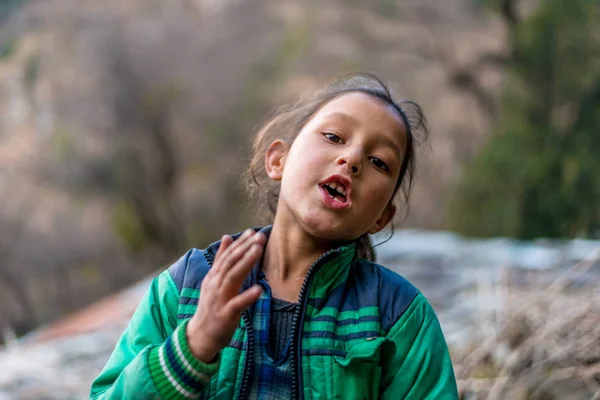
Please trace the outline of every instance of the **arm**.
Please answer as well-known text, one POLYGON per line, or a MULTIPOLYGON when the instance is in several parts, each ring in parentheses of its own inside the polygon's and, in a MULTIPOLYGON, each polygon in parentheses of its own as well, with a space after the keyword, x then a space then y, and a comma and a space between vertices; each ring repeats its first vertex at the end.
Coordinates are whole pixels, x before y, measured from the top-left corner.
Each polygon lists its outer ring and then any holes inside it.
POLYGON ((385 355, 382 385, 383 389, 382 399, 458 399, 457 387, 453 369, 447 346, 437 318, 432 308, 423 295, 418 294, 404 314, 389 331, 387 337, 395 343, 395 351, 385 355))
MULTIPOLYGON (((90 399, 158 398, 179 399, 195 397, 218 367, 218 363, 206 364, 193 357, 188 345, 185 332, 188 320, 177 326, 177 311, 179 299, 179 292, 167 270, 154 280, 145 296, 142 300, 106 365, 92 385, 90 399)), ((184 255, 179 263, 186 263, 187 259, 184 255)))

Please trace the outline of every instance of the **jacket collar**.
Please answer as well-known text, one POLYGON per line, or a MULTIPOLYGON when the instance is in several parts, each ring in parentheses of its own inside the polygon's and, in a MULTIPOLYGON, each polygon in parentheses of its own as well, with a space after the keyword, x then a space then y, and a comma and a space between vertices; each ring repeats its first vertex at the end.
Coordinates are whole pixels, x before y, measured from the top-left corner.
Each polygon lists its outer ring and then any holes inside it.
MULTIPOLYGON (((328 251, 320 256, 311 266, 311 270, 314 269, 310 288, 309 297, 325 298, 333 289, 346 280, 349 270, 352 265, 355 256, 356 242, 350 243, 328 251)), ((253 268, 251 273, 247 277, 242 286, 244 290, 258 282, 261 262, 258 262, 253 268)), ((205 257, 212 262, 220 245, 220 240, 209 246, 205 251, 205 257)), ((266 236, 268 241, 272 228, 271 226, 253 228, 254 230, 263 232, 266 236)), ((244 232, 241 232, 231 235, 234 241, 244 232)))

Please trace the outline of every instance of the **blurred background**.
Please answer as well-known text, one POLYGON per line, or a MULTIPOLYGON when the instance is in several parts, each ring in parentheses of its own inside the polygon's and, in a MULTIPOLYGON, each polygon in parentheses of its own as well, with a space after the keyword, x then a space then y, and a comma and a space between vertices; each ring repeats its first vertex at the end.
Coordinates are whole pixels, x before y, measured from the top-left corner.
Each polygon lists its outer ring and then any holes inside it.
POLYGON ((437 310, 449 341, 463 398, 556 399, 600 399, 600 22, 600 0, 422 0, 324 1, 274 0, 0 0, 0 349, 0 399, 86 398, 92 380, 99 372, 151 278, 191 247, 203 247, 221 236, 260 223, 245 198, 242 178, 255 128, 270 111, 340 75, 356 71, 373 72, 391 85, 399 98, 410 98, 423 106, 433 132, 430 141, 419 149, 417 175, 408 215, 393 238, 376 249, 381 262, 409 278, 423 290, 437 310))

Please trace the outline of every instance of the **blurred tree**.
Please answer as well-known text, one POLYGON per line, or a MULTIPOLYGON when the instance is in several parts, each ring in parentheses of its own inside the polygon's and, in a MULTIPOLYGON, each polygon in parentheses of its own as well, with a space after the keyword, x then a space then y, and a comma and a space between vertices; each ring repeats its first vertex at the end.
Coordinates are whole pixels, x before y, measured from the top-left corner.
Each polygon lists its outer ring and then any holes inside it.
POLYGON ((170 108, 178 94, 178 87, 174 85, 152 85, 137 76, 124 54, 116 54, 113 58, 113 74, 117 89, 114 94, 112 104, 119 132, 119 146, 113 159, 114 189, 124 205, 116 210, 128 209, 126 213, 118 213, 115 219, 117 231, 133 251, 144 247, 144 242, 157 243, 169 254, 174 254, 184 248, 185 240, 181 227, 183 219, 177 197, 176 184, 181 174, 176 155, 171 125, 169 124, 170 108), (137 227, 136 233, 122 225, 130 221, 128 227, 137 227))
MULTIPOLYGON (((35 323, 26 317, 34 314, 34 307, 27 291, 27 285, 25 277, 30 273, 29 268, 25 268, 16 261, 17 256, 12 248, 24 237, 25 228, 16 217, 9 218, 5 215, 0 215, 0 224, 4 229, 0 230, 0 258, 2 262, 0 269, 2 278, 0 282, 0 346, 4 341, 4 335, 6 331, 14 331, 20 333, 33 327, 35 323)), ((31 204, 23 203, 19 215, 30 211, 31 204)))
POLYGON ((449 224, 451 228, 469 235, 485 236, 502 235, 529 238, 537 237, 596 236, 600 235, 600 136, 597 130, 600 125, 600 2, 584 0, 544 0, 533 14, 523 19, 518 18, 515 1, 486 1, 503 14, 511 27, 509 58, 507 62, 505 87, 496 132, 481 152, 467 165, 449 208, 449 224))

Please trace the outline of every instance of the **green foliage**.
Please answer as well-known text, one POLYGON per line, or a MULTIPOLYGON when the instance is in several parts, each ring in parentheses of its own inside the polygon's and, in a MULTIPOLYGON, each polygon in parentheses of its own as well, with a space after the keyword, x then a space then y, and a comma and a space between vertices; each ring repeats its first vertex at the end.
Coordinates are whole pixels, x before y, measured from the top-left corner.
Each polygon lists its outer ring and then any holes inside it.
POLYGON ((399 13, 399 7, 398 3, 394 0, 378 0, 375 4, 377 12, 380 16, 387 18, 394 18, 398 17, 399 13))
POLYGON ((76 146, 74 138, 66 128, 62 127, 62 128, 56 130, 56 132, 52 135, 50 143, 53 150, 58 159, 64 161, 68 160, 76 151, 76 146))
POLYGON ((117 236, 121 241, 130 251, 135 252, 141 251, 148 246, 150 241, 133 207, 129 202, 123 200, 115 204, 112 215, 112 226, 117 236))
POLYGON ((0 45, 0 59, 5 59, 11 57, 14 53, 16 49, 17 45, 17 40, 13 38, 6 40, 1 44, 0 45))
POLYGON ((25 81, 28 88, 32 90, 36 83, 39 76, 40 68, 40 56, 37 52, 28 58, 25 67, 25 81))
POLYGON ((143 94, 140 100, 142 109, 147 115, 152 116, 159 115, 164 112, 178 99, 181 94, 181 90, 178 85, 170 82, 168 84, 156 85, 143 94))
POLYGON ((309 24, 299 24, 289 27, 285 32, 275 61, 275 65, 284 66, 301 57, 309 44, 311 37, 311 33, 309 29, 309 24))
POLYGON ((583 0, 545 0, 534 15, 519 24, 512 39, 512 58, 507 70, 507 80, 502 103, 501 124, 482 152, 468 165, 450 206, 449 224, 451 228, 466 234, 480 236, 502 235, 526 238, 540 237, 595 236, 600 233, 600 134, 600 56, 600 3, 583 0))

